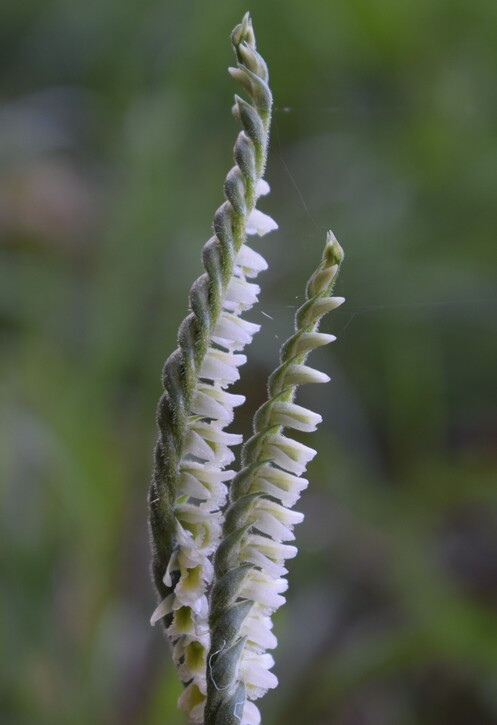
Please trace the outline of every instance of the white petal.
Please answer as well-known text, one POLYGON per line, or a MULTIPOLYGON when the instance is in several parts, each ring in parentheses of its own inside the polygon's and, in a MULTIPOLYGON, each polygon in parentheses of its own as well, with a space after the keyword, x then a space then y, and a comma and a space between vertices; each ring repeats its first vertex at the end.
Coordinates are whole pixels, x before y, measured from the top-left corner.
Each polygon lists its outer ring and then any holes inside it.
POLYGON ((198 415, 226 422, 226 424, 234 418, 231 410, 227 410, 224 406, 218 403, 211 395, 207 394, 200 390, 197 390, 194 396, 191 407, 191 412, 198 415))
POLYGON ((302 406, 292 403, 281 401, 275 401, 271 407, 271 425, 280 425, 306 432, 311 432, 316 430, 318 424, 322 422, 322 417, 318 414, 302 406))
POLYGON ((218 339, 226 341, 235 349, 240 349, 240 345, 243 347, 251 342, 253 335, 260 329, 260 325, 246 321, 230 313, 223 312, 220 316, 217 324, 212 336, 212 340, 219 344, 224 345, 223 341, 218 343, 218 339))
MULTIPOLYGON (((237 395, 226 392, 220 386, 200 383, 197 387, 198 391, 205 393, 221 405, 227 410, 230 410, 241 405, 245 402, 245 397, 242 395, 237 395)), ((229 416, 233 416, 231 412, 229 416)))
POLYGON ((231 384, 237 381, 240 376, 237 368, 244 364, 247 359, 245 355, 236 355, 212 348, 207 353, 200 368, 199 377, 204 378, 224 384, 231 384))
POLYGON ((261 721, 261 716, 259 710, 256 705, 252 702, 246 700, 244 704, 242 717, 240 725, 260 725, 261 721))
POLYGON ((251 656, 243 656, 239 668, 239 676, 246 686, 248 696, 256 699, 262 696, 269 689, 275 688, 278 683, 277 677, 269 671, 274 664, 273 658, 268 654, 255 654, 251 656))
POLYGON ((324 297, 317 299, 314 303, 313 310, 316 314, 318 318, 337 308, 345 302, 345 298, 341 297, 324 297))
POLYGON ((274 434, 267 439, 271 446, 278 446, 280 449, 294 460, 305 466, 317 455, 315 450, 293 439, 281 434, 274 434))
POLYGON ((167 596, 164 600, 162 600, 153 613, 150 620, 150 624, 153 626, 158 621, 168 614, 172 612, 172 607, 174 599, 174 594, 172 593, 167 596))
POLYGON ((273 466, 269 466, 261 470, 251 486, 251 492, 265 492, 274 497, 279 499, 286 506, 291 508, 300 497, 301 493, 308 485, 308 480, 294 475, 273 466))
POLYGON ((205 700, 198 686, 195 682, 192 682, 184 689, 178 701, 178 706, 182 712, 186 713, 191 722, 196 723, 202 723, 204 718, 205 700))
POLYGON ((246 234, 256 234, 260 236, 263 236, 267 233, 278 228, 277 223, 269 216, 257 209, 254 209, 248 216, 246 224, 246 234))
POLYGON ((181 469, 193 474, 201 481, 209 485, 215 484, 222 481, 230 480, 234 477, 235 472, 231 470, 221 470, 214 466, 210 466, 206 464, 201 464, 191 461, 186 461, 181 463, 181 469))
POLYGON ((328 344, 336 340, 336 336, 331 334, 316 332, 307 332, 302 334, 301 334, 295 344, 295 352, 296 354, 309 351, 328 344))
POLYGON ((203 564, 192 568, 183 570, 174 592, 177 599, 182 605, 191 607, 194 609, 200 607, 200 601, 204 594, 206 586, 212 579, 213 570, 211 562, 205 557, 203 564))
POLYGON ((274 467, 275 466, 266 466, 261 469, 261 477, 271 482, 286 491, 303 491, 308 485, 308 481, 300 477, 291 474, 274 467))
POLYGON ((223 305, 225 300, 242 305, 246 309, 250 309, 257 301, 260 291, 260 287, 255 284, 247 282, 244 279, 236 277, 232 277, 223 298, 223 305))
POLYGON ((259 499, 251 515, 251 520, 254 526, 263 533, 271 537, 277 541, 291 541, 295 539, 293 532, 293 526, 303 521, 304 516, 301 512, 296 512, 267 499, 259 499))
POLYGON ((333 309, 335 309, 340 306, 345 302, 345 298, 340 296, 334 296, 333 298, 334 302, 334 306, 333 309))
POLYGON ((181 473, 179 485, 179 491, 182 495, 186 494, 190 497, 202 500, 206 500, 211 498, 211 493, 196 477, 186 472, 181 473))
POLYGON ((191 411, 196 414, 221 421, 226 425, 233 420, 233 408, 242 404, 245 400, 244 396, 240 395, 235 395, 228 393, 218 386, 214 385, 199 383, 192 402, 191 411))
MULTIPOLYGON (((296 490, 292 488, 291 492, 286 491, 263 478, 257 478, 250 489, 250 493, 258 493, 260 492, 265 493, 278 499, 286 506, 291 508, 300 499, 300 490, 296 490)), ((302 485, 302 491, 308 483, 305 479, 299 479, 300 481, 304 481, 306 485, 302 485)))
POLYGON ((268 265, 264 258, 257 252, 253 250, 245 244, 243 244, 240 249, 236 259, 236 264, 242 268, 247 277, 255 277, 259 272, 264 271, 268 268, 268 265))
POLYGON ((200 508, 210 513, 220 509, 224 504, 226 500, 228 491, 224 481, 229 480, 234 476, 234 471, 228 470, 221 470, 216 467, 211 467, 207 464, 201 464, 191 461, 182 461, 181 468, 178 492, 182 495, 186 494, 201 501, 200 508))
POLYGON ((191 423, 191 427, 195 429, 205 440, 215 443, 221 443, 229 446, 240 445, 243 441, 243 435, 228 433, 214 423, 208 423, 201 420, 197 420, 191 423))
POLYGON ((178 562, 178 550, 174 550, 172 554, 168 563, 163 579, 163 583, 168 587, 172 587, 172 572, 178 571, 179 567, 178 562))
POLYGON ((206 442, 196 431, 189 428, 185 434, 184 455, 189 454, 198 458, 205 459, 206 461, 213 462, 215 461, 215 454, 212 448, 206 442))
POLYGON ((275 516, 280 521, 286 525, 292 526, 301 523, 304 518, 304 514, 288 508, 268 499, 259 499, 257 506, 275 516))
POLYGON ((241 633, 242 637, 247 636, 248 644, 252 643, 261 650, 272 649, 276 648, 277 644, 277 639, 271 631, 272 624, 270 618, 262 615, 256 616, 249 615, 242 624, 241 633))
POLYGON ((270 559, 255 546, 246 546, 239 556, 239 560, 243 562, 248 562, 253 564, 266 572, 270 573, 273 577, 278 578, 283 576, 288 573, 288 570, 281 564, 275 562, 270 559))
POLYGON ((176 517, 181 524, 182 520, 188 524, 196 524, 196 523, 204 525, 207 523, 212 526, 214 522, 220 523, 221 519, 221 514, 217 517, 210 515, 208 521, 206 521, 205 513, 197 506, 187 503, 177 503, 175 507, 176 517))
POLYGON ((260 572, 256 570, 252 570, 241 589, 240 596, 261 604, 270 610, 274 611, 280 607, 286 600, 280 593, 286 590, 288 585, 284 579, 278 579, 274 580, 265 576, 260 572))
MULTIPOLYGON (((270 440, 265 443, 264 452, 265 456, 277 465, 286 470, 297 475, 300 475, 306 471, 306 462, 304 457, 300 456, 294 456, 289 449, 284 449, 270 440)), ((309 460, 313 457, 310 453, 309 460)))
POLYGON ((268 182, 263 179, 259 179, 256 183, 255 192, 256 197, 259 198, 260 196, 264 196, 268 194, 270 191, 270 187, 268 183, 268 182))
POLYGON ((309 383, 324 383, 329 382, 330 378, 327 374, 316 370, 308 366, 302 365, 292 364, 286 369, 285 378, 285 383, 288 385, 299 385, 309 383))
POLYGON ((280 521, 273 515, 266 511, 262 510, 258 510, 252 517, 253 524, 257 529, 278 541, 291 541, 295 539, 291 526, 287 526, 280 521))
POLYGON ((207 625, 208 607, 207 598, 204 596, 199 599, 196 612, 191 607, 177 606, 171 625, 167 628, 167 633, 170 639, 174 640, 185 634, 193 636, 196 638, 208 639, 208 629, 207 625))
POLYGON ((284 561, 295 557, 298 551, 297 547, 280 543, 272 540, 272 539, 255 534, 250 534, 248 541, 251 547, 256 547, 263 553, 275 561, 284 561))

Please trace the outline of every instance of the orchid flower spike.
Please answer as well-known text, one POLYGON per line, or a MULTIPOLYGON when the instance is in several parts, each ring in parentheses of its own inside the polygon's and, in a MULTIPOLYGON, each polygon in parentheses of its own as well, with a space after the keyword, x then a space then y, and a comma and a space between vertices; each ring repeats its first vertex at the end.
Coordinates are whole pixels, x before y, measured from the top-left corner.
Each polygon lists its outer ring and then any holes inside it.
POLYGON ((208 659, 205 725, 256 725, 261 721, 258 709, 253 702, 279 683, 271 669, 275 661, 267 651, 275 648, 277 643, 272 631, 271 615, 285 602, 284 593, 287 589, 285 561, 298 553, 294 545, 286 543, 295 539, 293 529, 304 517, 292 508, 308 484, 302 476, 316 452, 288 435, 284 429, 313 432, 321 420, 321 416, 293 402, 297 387, 305 382, 326 383, 329 376, 305 365, 308 354, 315 348, 332 342, 336 337, 317 331, 322 316, 342 304, 345 299, 332 295, 344 252, 329 231, 321 263, 308 282, 305 303, 296 313, 295 333, 282 347, 280 365, 270 377, 268 401, 256 412, 253 435, 242 448, 242 467, 231 483, 230 503, 226 512, 222 539, 215 556, 215 579, 210 605, 211 648, 208 659))
POLYGON ((227 483, 235 474, 227 468, 234 458, 231 447, 240 443, 242 437, 224 430, 232 422, 234 408, 243 403, 244 397, 227 392, 227 388, 239 378, 239 368, 247 361, 242 351, 260 327, 242 317, 257 301, 259 287, 252 280, 268 266, 263 257, 246 244, 247 234, 263 235, 278 227, 273 220, 255 207, 258 198, 268 193, 269 187, 263 178, 267 153, 272 101, 266 64, 257 51, 251 20, 248 13, 231 35, 237 66, 228 70, 246 92, 248 101, 236 95, 233 113, 242 128, 234 146, 235 165, 228 173, 224 184, 225 200, 214 216, 213 235, 204 246, 202 253, 204 272, 193 284, 190 294, 190 312, 179 327, 178 347, 166 361, 162 378, 164 389, 157 408, 159 435, 155 452, 155 466, 149 494, 150 527, 153 553, 152 572, 160 601, 151 618, 152 625, 161 620, 173 649, 173 658, 185 687, 179 704, 192 722, 202 722, 207 686, 206 679, 207 656, 210 646, 207 599, 213 576, 212 554, 218 548, 222 527, 222 509, 227 497, 227 483))

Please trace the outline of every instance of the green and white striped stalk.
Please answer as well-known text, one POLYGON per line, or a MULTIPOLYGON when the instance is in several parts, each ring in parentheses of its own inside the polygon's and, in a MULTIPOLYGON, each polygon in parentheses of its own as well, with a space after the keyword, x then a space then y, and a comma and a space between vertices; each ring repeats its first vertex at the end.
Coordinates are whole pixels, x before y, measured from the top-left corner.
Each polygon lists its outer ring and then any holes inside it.
POLYGON ((210 613, 211 647, 207 664, 208 697, 205 712, 205 725, 255 725, 261 721, 259 711, 252 701, 277 685, 277 678, 270 670, 275 661, 267 651, 278 644, 272 632, 271 614, 284 603, 283 592, 287 589, 285 560, 296 555, 296 547, 283 543, 294 539, 293 526, 303 520, 303 514, 291 510, 308 481, 301 477, 316 451, 285 435, 282 430, 286 428, 307 432, 314 431, 322 417, 294 403, 297 387, 305 382, 324 383, 330 379, 327 375, 305 365, 306 358, 313 349, 333 341, 335 336, 318 332, 319 323, 323 315, 339 306, 345 300, 331 295, 343 257, 343 250, 329 231, 321 263, 308 282, 305 303, 296 313, 295 333, 282 347, 280 365, 270 377, 268 400, 257 412, 254 423, 254 434, 242 448, 242 468, 232 482, 221 542, 215 556, 215 583, 212 591, 210 613))
POLYGON ((257 299, 260 287, 248 281, 268 266, 263 258, 245 244, 247 234, 263 234, 278 227, 272 219, 255 208, 257 198, 270 190, 263 178, 266 160, 272 101, 266 64, 257 51, 250 17, 247 13, 231 37, 238 64, 229 71, 250 97, 248 102, 236 95, 233 113, 242 128, 234 147, 235 164, 226 177, 224 188, 226 200, 216 212, 213 224, 214 234, 204 246, 202 254, 204 272, 194 283, 189 296, 190 312, 180 326, 177 348, 166 361, 162 377, 164 389, 157 411, 159 434, 155 452, 155 467, 149 495, 150 525, 153 553, 152 571, 160 602, 152 617, 152 623, 161 620, 173 647, 173 657, 181 679, 187 685, 179 704, 193 722, 202 722, 206 687, 206 654, 209 648, 207 593, 213 578, 212 555, 218 545, 222 524, 220 509, 226 501, 226 483, 235 473, 224 469, 234 458, 229 446, 241 443, 241 437, 224 431, 233 420, 233 408, 242 403, 245 398, 226 392, 226 388, 239 378, 238 368, 247 360, 240 352, 260 327, 243 319, 241 314, 251 308, 257 299))

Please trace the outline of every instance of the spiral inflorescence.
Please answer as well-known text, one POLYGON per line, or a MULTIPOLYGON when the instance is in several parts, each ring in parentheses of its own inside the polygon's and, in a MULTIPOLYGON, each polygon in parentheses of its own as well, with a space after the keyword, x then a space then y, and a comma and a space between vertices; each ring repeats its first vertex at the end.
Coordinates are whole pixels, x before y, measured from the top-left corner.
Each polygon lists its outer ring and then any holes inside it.
POLYGON ((153 622, 161 620, 173 645, 173 657, 188 692, 183 699, 184 709, 193 720, 201 721, 203 698, 205 694, 205 655, 209 646, 206 592, 212 579, 211 556, 217 545, 221 531, 220 509, 226 499, 226 482, 234 473, 224 470, 233 457, 229 448, 242 439, 223 430, 231 421, 233 408, 244 400, 225 391, 238 377, 238 368, 246 359, 238 353, 250 340, 259 327, 240 318, 241 313, 251 308, 260 289, 248 280, 267 267, 262 257, 245 245, 246 234, 263 234, 277 226, 271 219, 254 208, 258 197, 270 189, 262 179, 266 161, 272 101, 266 64, 257 51, 250 18, 247 14, 231 35, 238 65, 229 71, 249 95, 249 103, 236 95, 233 114, 242 126, 234 147, 235 164, 226 177, 224 188, 226 200, 216 212, 213 223, 214 234, 201 251, 204 272, 193 284, 189 297, 190 312, 180 325, 177 348, 166 361, 162 374, 163 392, 156 411, 159 434, 155 450, 155 465, 149 495, 150 526, 153 552, 152 572, 161 601, 152 618, 153 622))
POLYGON ((278 683, 270 669, 274 663, 267 651, 277 645, 272 631, 271 615, 285 600, 282 595, 287 586, 284 561, 296 555, 296 547, 283 543, 294 539, 293 526, 302 520, 303 514, 290 510, 308 483, 301 476, 316 451, 284 435, 285 427, 306 432, 314 431, 322 417, 292 402, 298 385, 308 382, 328 382, 328 376, 305 365, 306 358, 311 351, 334 340, 334 336, 318 332, 321 316, 342 304, 343 298, 331 296, 343 256, 341 247, 330 231, 321 263, 308 282, 305 303, 296 313, 295 333, 282 347, 280 365, 270 377, 268 400, 257 412, 254 424, 254 434, 243 447, 241 469, 231 483, 230 504, 226 512, 222 539, 215 556, 215 582, 211 596, 210 620, 211 640, 207 675, 208 693, 204 725, 254 725, 261 721, 258 709, 252 702, 278 683))

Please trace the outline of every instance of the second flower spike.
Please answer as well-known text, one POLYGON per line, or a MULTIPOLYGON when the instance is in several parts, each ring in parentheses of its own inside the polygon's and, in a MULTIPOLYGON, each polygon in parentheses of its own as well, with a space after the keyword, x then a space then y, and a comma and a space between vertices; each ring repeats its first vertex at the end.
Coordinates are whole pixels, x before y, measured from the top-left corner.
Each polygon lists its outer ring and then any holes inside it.
POLYGON ((312 432, 321 420, 319 415, 294 403, 297 386, 306 382, 328 382, 329 376, 305 365, 309 352, 334 340, 334 336, 317 332, 322 315, 341 305, 344 300, 332 294, 343 257, 343 250, 329 231, 321 262, 307 284, 306 301, 296 314, 295 333, 282 347, 280 365, 269 379, 269 398, 256 414, 253 435, 242 448, 242 470, 231 481, 230 504, 226 512, 222 539, 215 556, 215 583, 212 591, 210 612, 211 648, 207 665, 208 695, 204 725, 258 725, 261 716, 253 702, 279 683, 271 670, 275 660, 266 652, 277 644, 273 634, 271 616, 285 601, 284 593, 287 588, 285 562, 297 554, 295 546, 285 543, 295 539, 293 527, 302 521, 304 515, 291 509, 309 482, 301 477, 316 451, 291 438, 283 429, 312 432))

